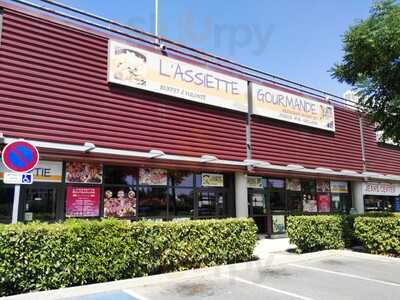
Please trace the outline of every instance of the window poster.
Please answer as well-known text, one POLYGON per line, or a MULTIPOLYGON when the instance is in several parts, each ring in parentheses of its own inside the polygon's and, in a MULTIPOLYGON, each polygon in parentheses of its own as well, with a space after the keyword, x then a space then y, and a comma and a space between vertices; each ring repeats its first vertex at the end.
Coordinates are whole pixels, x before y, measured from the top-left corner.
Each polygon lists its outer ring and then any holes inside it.
POLYGON ((273 233, 285 233, 285 216, 283 215, 273 215, 272 218, 272 225, 273 233))
POLYGON ((263 188, 262 177, 252 176, 247 176, 247 187, 250 188, 263 188))
POLYGON ((224 179, 223 174, 206 173, 202 173, 202 186, 205 187, 223 187, 224 185, 224 179))
POLYGON ((139 184, 142 185, 160 185, 164 186, 167 185, 167 170, 163 169, 142 168, 140 168, 139 173, 139 184))
POLYGON ((66 209, 66 217, 99 217, 100 195, 100 187, 93 187, 71 186, 67 186, 66 209))
POLYGON ((328 181, 321 180, 317 180, 317 192, 320 193, 326 193, 330 192, 330 182, 328 181))
POLYGON ((319 195, 318 196, 318 202, 319 212, 330 212, 330 198, 328 194, 321 194, 319 195))
POLYGON ((131 217, 136 216, 137 201, 136 192, 131 188, 123 188, 117 187, 119 188, 109 188, 105 189, 104 196, 104 217, 131 217))
POLYGON ((102 165, 98 163, 78 162, 66 162, 66 175, 65 179, 67 183, 102 184, 102 165))
POLYGON ((318 212, 317 201, 313 196, 314 195, 308 194, 304 194, 303 197, 303 212, 318 212))
POLYGON ((290 178, 286 179, 286 189, 292 191, 296 191, 300 192, 301 190, 301 184, 300 179, 297 179, 290 178))
POLYGON ((330 183, 331 193, 348 193, 348 183, 345 181, 331 181, 330 183))
POLYGON ((264 194, 252 194, 251 199, 252 199, 252 203, 253 207, 259 207, 264 208, 265 206, 265 199, 264 194))
POLYGON ((333 194, 332 196, 332 200, 333 206, 335 210, 339 210, 340 208, 340 195, 336 194, 333 194))

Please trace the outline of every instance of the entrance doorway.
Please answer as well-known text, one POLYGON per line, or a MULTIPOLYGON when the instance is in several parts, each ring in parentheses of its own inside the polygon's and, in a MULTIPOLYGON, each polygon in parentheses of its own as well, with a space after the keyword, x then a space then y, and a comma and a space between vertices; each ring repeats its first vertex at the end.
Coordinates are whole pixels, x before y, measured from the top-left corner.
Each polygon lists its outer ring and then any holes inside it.
POLYGON ((21 206, 20 213, 21 211, 20 219, 25 222, 35 221, 50 222, 54 222, 63 218, 63 212, 64 208, 62 204, 61 197, 61 189, 55 185, 50 185, 48 184, 44 185, 36 184, 31 186, 24 186, 21 190, 21 206))

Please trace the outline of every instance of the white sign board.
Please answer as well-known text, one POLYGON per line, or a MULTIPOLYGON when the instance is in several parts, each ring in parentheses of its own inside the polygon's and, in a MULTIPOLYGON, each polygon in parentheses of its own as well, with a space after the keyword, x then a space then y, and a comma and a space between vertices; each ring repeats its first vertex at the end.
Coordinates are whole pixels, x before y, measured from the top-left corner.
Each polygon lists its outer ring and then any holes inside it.
POLYGON ((247 81, 210 70, 207 68, 172 58, 125 44, 110 40, 109 44, 108 65, 108 81, 114 83, 141 89, 171 96, 201 103, 244 112, 248 112, 247 87, 247 81))
POLYGON ((253 112, 254 114, 284 121, 312 127, 330 131, 335 131, 334 109, 333 105, 306 97, 290 91, 286 91, 279 89, 252 83, 252 94, 253 112))
POLYGON ((4 175, 4 183, 7 184, 32 184, 33 182, 33 177, 31 173, 19 173, 9 172, 5 172, 4 175))
POLYGON ((400 185, 398 184, 391 183, 385 182, 367 182, 363 183, 363 194, 366 195, 373 195, 392 196, 396 196, 400 195, 400 185))

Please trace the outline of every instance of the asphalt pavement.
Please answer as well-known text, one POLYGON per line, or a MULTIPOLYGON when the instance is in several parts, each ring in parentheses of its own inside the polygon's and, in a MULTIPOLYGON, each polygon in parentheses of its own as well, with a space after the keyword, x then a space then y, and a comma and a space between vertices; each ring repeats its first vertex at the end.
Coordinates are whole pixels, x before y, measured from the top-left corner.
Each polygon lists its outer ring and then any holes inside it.
POLYGON ((13 297, 9 299, 42 299, 51 300, 55 299, 82 300, 144 300, 163 299, 168 300, 193 299, 233 299, 338 299, 400 299, 400 259, 345 251, 332 250, 301 255, 272 254, 264 259, 252 262, 220 267, 180 272, 81 287, 70 288, 62 290, 34 293, 13 297))

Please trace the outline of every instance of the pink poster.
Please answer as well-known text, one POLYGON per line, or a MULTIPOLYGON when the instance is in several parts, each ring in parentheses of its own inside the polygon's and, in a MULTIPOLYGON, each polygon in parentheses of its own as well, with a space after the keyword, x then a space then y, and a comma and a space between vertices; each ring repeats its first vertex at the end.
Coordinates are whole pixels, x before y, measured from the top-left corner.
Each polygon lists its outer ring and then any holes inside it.
POLYGON ((330 212, 330 198, 328 194, 321 194, 317 196, 318 198, 318 202, 319 212, 330 212))
POLYGON ((67 186, 66 213, 66 217, 95 217, 99 216, 100 194, 100 187, 87 187, 67 186))

